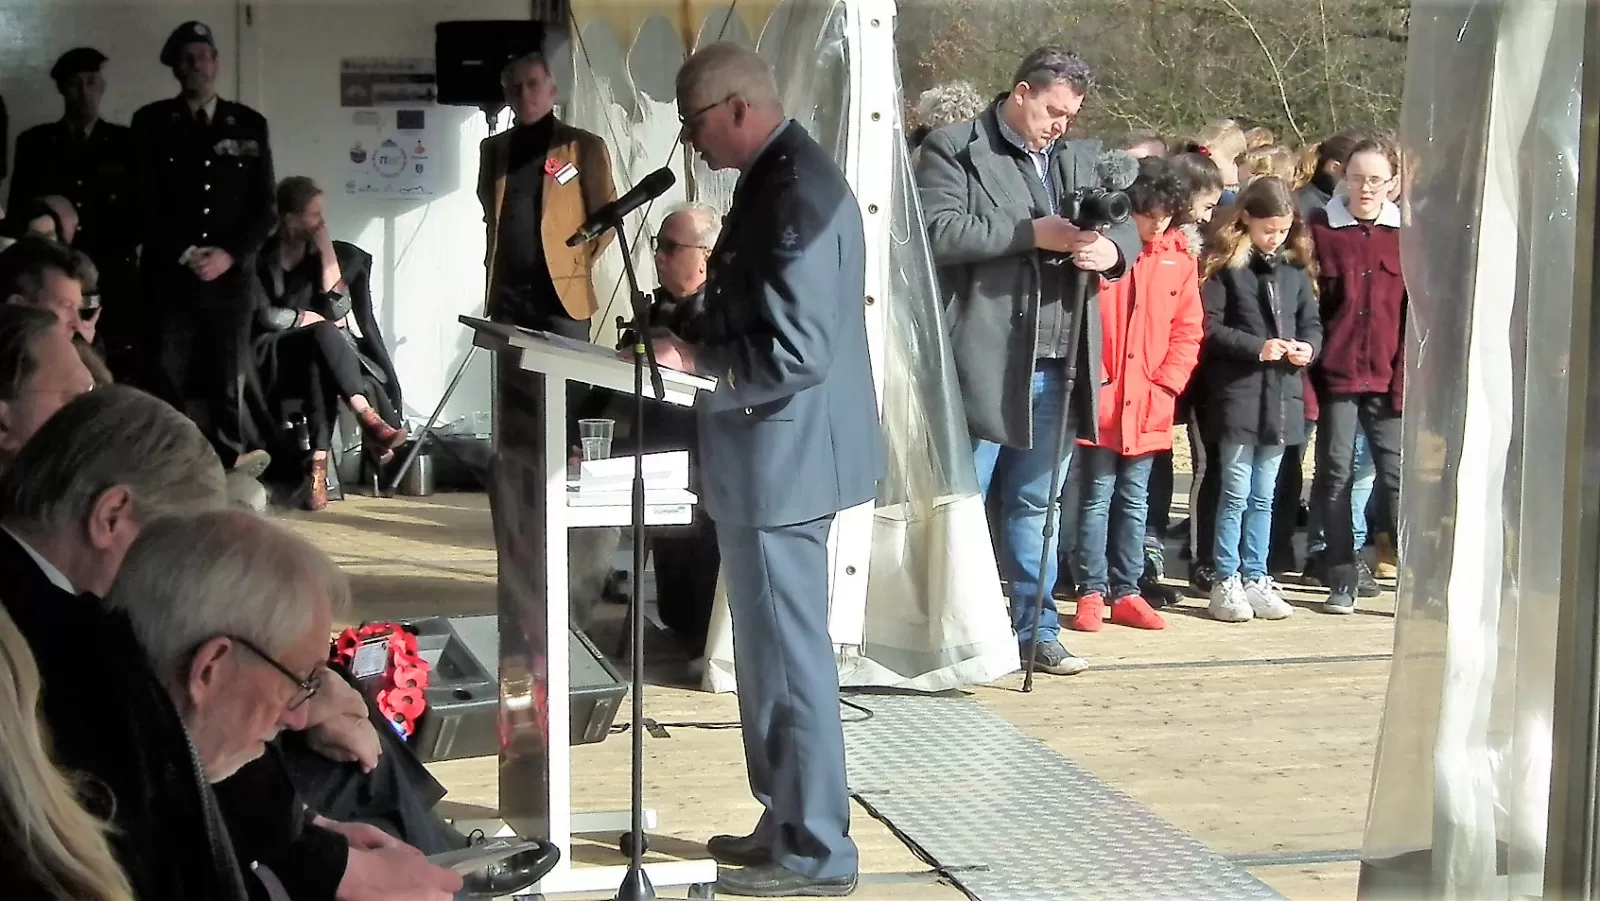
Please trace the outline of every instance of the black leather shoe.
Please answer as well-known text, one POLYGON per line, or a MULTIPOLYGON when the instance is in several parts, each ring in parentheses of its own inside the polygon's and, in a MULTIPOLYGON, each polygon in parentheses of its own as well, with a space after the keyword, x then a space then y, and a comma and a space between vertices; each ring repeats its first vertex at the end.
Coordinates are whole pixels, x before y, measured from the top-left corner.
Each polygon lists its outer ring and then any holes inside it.
POLYGON ((560 849, 549 842, 541 842, 539 847, 530 849, 466 875, 463 880, 463 892, 468 898, 488 901, 518 892, 538 882, 552 870, 560 859, 560 849))
POLYGON ((858 874, 831 879, 816 879, 802 875, 777 864, 768 864, 760 866, 733 868, 719 868, 716 890, 721 894, 743 897, 789 898, 796 897, 843 897, 853 894, 858 884, 858 874))
POLYGON ((739 867, 762 866, 771 863, 771 850, 751 836, 716 835, 707 842, 707 849, 711 858, 720 864, 739 867))

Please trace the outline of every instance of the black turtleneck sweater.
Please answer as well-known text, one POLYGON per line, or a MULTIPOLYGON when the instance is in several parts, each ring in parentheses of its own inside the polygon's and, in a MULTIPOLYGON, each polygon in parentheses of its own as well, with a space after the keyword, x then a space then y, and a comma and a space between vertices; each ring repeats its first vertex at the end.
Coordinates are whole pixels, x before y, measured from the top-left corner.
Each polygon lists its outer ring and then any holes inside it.
POLYGON ((545 180, 549 177, 545 171, 554 125, 553 114, 534 123, 518 126, 512 135, 506 186, 500 224, 497 262, 503 286, 517 297, 513 309, 520 313, 546 312, 542 307, 547 301, 559 306, 549 274, 542 241, 542 199, 545 180))

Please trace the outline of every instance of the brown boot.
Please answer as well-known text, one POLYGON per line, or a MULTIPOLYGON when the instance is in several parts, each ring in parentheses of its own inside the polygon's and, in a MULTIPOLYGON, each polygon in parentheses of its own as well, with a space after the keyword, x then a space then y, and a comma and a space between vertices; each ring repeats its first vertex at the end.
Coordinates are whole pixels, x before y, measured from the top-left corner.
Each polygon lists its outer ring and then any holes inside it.
POLYGON ((325 509, 328 503, 327 481, 328 477, 328 456, 312 458, 308 466, 309 491, 306 503, 306 509, 313 512, 321 511, 325 509))
POLYGON ((370 408, 358 414, 358 419, 365 433, 380 450, 392 450, 404 444, 408 437, 408 432, 404 429, 397 429, 389 425, 374 410, 370 408))

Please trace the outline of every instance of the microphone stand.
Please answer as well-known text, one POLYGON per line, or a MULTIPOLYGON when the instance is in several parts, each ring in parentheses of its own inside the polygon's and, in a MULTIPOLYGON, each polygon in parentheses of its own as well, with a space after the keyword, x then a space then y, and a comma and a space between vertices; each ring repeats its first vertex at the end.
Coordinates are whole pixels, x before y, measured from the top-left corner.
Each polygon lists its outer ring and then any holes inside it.
POLYGON ((634 338, 633 357, 634 379, 634 472, 632 484, 633 554, 633 572, 630 604, 632 721, 631 730, 631 827, 628 840, 629 867, 614 901, 655 901, 657 896, 642 862, 645 850, 643 785, 644 691, 644 622, 641 590, 646 553, 644 536, 646 505, 643 462, 645 451, 645 374, 647 369, 656 400, 664 399, 664 385, 649 337, 649 300, 640 287, 624 222, 619 219, 615 227, 631 298, 634 338))
POLYGON ((1069 309, 1067 364, 1064 377, 1063 407, 1055 440, 1050 483, 1051 487, 1043 530, 1043 544, 1036 577, 1037 589, 1032 616, 1032 625, 1024 666, 1023 693, 1031 693, 1033 689, 1036 650, 1039 642, 1038 632, 1046 594, 1053 591, 1054 585, 1044 585, 1049 555, 1058 551, 1052 544, 1060 504, 1062 465, 1069 439, 1084 317, 1088 295, 1098 274, 1084 271, 1071 264, 1069 258, 1062 257, 1056 262, 1044 264, 1068 267, 1066 287, 1062 301, 1069 309))

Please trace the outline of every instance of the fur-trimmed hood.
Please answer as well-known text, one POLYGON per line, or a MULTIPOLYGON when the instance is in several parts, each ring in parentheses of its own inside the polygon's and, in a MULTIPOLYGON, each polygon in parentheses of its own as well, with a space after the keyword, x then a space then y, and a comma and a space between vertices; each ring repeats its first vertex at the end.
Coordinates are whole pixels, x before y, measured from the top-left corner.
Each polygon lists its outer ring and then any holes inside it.
POLYGON ((1204 241, 1204 236, 1200 223, 1186 223, 1177 227, 1185 240, 1185 248, 1190 256, 1198 260, 1203 249, 1204 241))

